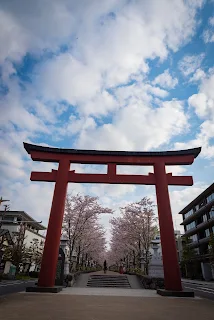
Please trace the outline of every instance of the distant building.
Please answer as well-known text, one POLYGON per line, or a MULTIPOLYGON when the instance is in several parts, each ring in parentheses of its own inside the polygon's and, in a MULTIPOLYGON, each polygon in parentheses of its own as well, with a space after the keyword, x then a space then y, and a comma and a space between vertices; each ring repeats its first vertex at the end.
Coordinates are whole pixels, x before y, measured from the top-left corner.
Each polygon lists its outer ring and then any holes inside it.
POLYGON ((201 276, 206 280, 214 279, 214 275, 213 271, 209 262, 209 252, 208 254, 209 247, 210 235, 214 233, 214 183, 203 192, 183 209, 178 214, 182 214, 183 220, 182 224, 184 227, 185 232, 183 237, 187 238, 192 242, 188 244, 194 250, 197 255, 196 258, 201 276))
POLYGON ((46 230, 46 227, 36 221, 29 215, 26 212, 22 211, 0 211, 0 224, 2 229, 5 229, 9 231, 12 237, 13 237, 13 235, 19 231, 20 226, 21 222, 25 229, 25 239, 24 241, 27 247, 29 247, 32 240, 36 239, 44 241, 45 237, 38 232, 46 230))
MULTIPOLYGON (((43 236, 40 232, 46 230, 46 227, 36 221, 24 211, 0 211, 0 230, 4 230, 10 233, 12 240, 19 232, 21 227, 24 232, 24 243, 28 249, 31 246, 33 239, 37 239, 39 244, 44 244, 45 238, 44 234, 43 236)), ((30 269, 30 271, 34 271, 36 267, 36 266, 32 265, 30 269)), ((27 264, 23 266, 23 271, 24 271, 28 268, 28 264, 27 264)))

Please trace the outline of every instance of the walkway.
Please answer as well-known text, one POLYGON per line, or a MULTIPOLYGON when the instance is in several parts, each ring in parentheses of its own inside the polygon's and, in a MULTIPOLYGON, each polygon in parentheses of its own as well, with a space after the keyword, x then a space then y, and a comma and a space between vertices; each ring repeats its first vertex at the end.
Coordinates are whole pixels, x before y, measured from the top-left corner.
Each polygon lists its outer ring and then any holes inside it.
MULTIPOLYGON (((8 320, 68 320, 80 320, 84 319, 91 320, 128 320, 132 319, 139 320, 181 320, 187 320, 191 319, 198 320, 200 319, 213 320, 214 308, 214 304, 212 301, 198 298, 169 298, 157 296, 155 297, 138 297, 104 296, 79 295, 63 294, 50 294, 28 293, 21 293, 10 295, 0 298, 0 307, 1 319, 8 320)), ((126 291, 133 292, 130 289, 126 291)))
MULTIPOLYGON (((86 284, 85 287, 77 286, 71 288, 67 288, 58 294, 26 293, 24 292, 0 297, 0 310, 1 318, 5 320, 62 320, 80 320, 84 319, 93 320, 128 320, 132 319, 139 320, 179 320, 200 319, 213 320, 214 309, 214 305, 213 301, 199 298, 182 298, 162 297, 157 295, 155 290, 135 289, 107 288, 95 288, 87 287, 87 280, 91 274, 83 275, 79 278, 79 284, 86 284)), ((109 273, 108 276, 115 276, 115 273, 109 273)), ((104 273, 96 273, 98 276, 104 273)))

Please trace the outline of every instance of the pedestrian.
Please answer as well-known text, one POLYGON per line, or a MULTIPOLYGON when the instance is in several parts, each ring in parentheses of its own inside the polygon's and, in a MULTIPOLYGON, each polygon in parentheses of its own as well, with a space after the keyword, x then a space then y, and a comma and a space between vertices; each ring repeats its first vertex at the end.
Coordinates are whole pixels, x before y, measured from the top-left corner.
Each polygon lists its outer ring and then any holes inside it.
POLYGON ((122 274, 123 274, 124 270, 123 272, 123 263, 122 259, 121 259, 119 267, 119 273, 122 274))
POLYGON ((104 264, 104 273, 106 273, 107 269, 107 263, 105 259, 104 264))

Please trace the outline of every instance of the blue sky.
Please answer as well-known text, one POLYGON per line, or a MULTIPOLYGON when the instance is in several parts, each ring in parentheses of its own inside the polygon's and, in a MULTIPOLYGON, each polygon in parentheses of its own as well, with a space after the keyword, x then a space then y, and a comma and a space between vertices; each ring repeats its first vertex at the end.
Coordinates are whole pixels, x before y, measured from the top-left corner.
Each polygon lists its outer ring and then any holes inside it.
MULTIPOLYGON (((9 2, 5 0, 0 3, 0 57, 1 161, 0 165, 1 177, 0 192, 2 196, 11 199, 11 209, 25 211, 47 224, 51 203, 53 188, 52 184, 29 182, 30 170, 51 170, 55 165, 31 162, 23 147, 23 141, 31 143, 70 148, 147 151, 145 150, 174 150, 202 146, 201 154, 192 166, 176 167, 170 168, 173 174, 192 174, 194 178, 194 187, 170 187, 173 216, 177 228, 182 219, 176 213, 209 185, 213 182, 214 160, 214 74, 213 61, 214 39, 214 2, 199 0, 162 0, 142 1, 108 0, 101 2, 97 0, 85 1, 60 0, 34 1, 21 0, 9 2)), ((103 204, 111 206, 118 215, 117 208, 130 201, 138 200, 146 195, 155 200, 154 187, 77 185, 69 185, 69 191, 87 193, 99 196, 103 204)), ((76 166, 77 170, 98 172, 103 168, 88 166, 76 166)), ((148 172, 148 168, 124 168, 125 172, 142 173, 148 172)), ((109 229, 108 217, 103 217, 101 222, 109 229)))

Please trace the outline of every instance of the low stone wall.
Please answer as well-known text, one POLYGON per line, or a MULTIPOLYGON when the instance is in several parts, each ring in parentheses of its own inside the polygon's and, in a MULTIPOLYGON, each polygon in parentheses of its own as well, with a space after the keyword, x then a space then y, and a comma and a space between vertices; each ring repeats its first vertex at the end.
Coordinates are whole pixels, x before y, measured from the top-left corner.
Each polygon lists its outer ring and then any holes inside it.
POLYGON ((136 275, 140 281, 144 289, 151 289, 155 290, 159 289, 163 289, 165 288, 164 283, 164 278, 154 277, 143 275, 138 274, 134 273, 126 273, 132 275, 136 275))
POLYGON ((152 290, 160 289, 164 289, 164 278, 159 278, 148 276, 142 275, 138 275, 138 277, 142 284, 145 289, 154 289, 152 290))

